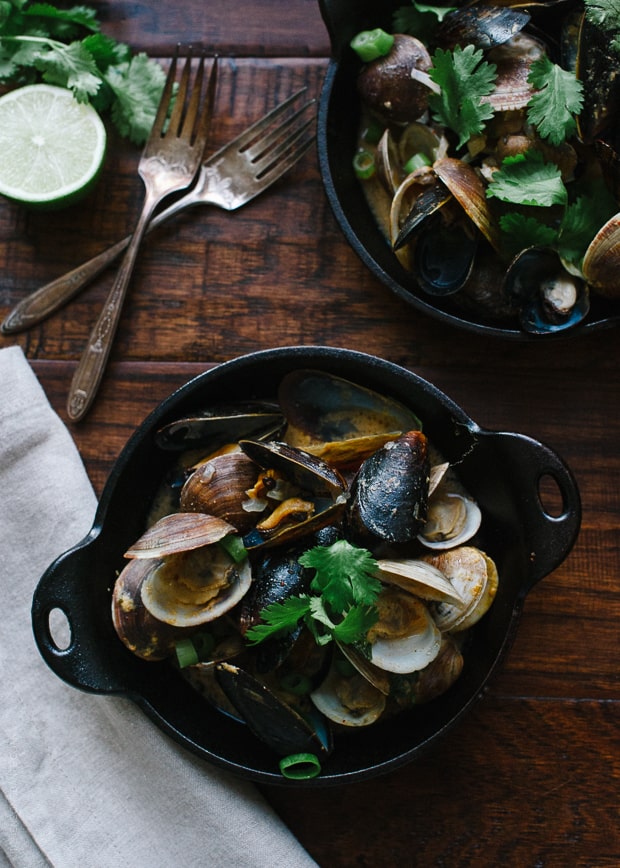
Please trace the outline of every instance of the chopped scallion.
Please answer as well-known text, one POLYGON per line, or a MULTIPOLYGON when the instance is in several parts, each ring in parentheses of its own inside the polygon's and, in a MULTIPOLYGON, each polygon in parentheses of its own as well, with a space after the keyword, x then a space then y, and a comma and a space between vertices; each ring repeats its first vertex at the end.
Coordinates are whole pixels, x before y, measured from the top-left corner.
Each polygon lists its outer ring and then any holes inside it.
POLYGON ((279 763, 279 767, 283 776, 295 780, 305 780, 313 778, 320 774, 321 768, 318 758, 313 753, 300 753, 290 755, 281 759, 279 763))
POLYGON ((425 154, 420 152, 411 156, 404 166, 404 171, 408 174, 419 168, 432 165, 432 160, 425 154))
POLYGON ((247 556, 247 550, 244 545, 242 537, 235 534, 230 534, 221 539, 218 543, 230 556, 236 563, 243 561, 247 556))
POLYGON ((178 664, 180 668, 184 668, 188 666, 193 665, 199 662, 199 658, 195 647, 191 638, 178 639, 175 645, 175 652, 178 664))
POLYGON ((351 47, 363 62, 369 62, 379 57, 389 54, 394 42, 394 36, 385 32, 379 27, 369 31, 361 31, 350 42, 351 47))
POLYGON ((373 176, 375 169, 375 162, 374 155, 370 152, 365 150, 361 150, 354 156, 353 165, 355 174, 358 179, 365 180, 373 176))

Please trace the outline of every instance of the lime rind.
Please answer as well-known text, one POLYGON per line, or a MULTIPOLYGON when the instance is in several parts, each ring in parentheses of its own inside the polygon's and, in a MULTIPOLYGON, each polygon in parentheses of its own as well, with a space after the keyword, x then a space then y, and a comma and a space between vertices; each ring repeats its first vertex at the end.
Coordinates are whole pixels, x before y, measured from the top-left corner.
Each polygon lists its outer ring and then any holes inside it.
POLYGON ((35 84, 13 90, 0 98, 0 194, 20 203, 35 206, 59 207, 72 203, 90 191, 98 178, 105 158, 107 138, 104 124, 97 112, 90 104, 78 103, 69 90, 45 84, 35 84))

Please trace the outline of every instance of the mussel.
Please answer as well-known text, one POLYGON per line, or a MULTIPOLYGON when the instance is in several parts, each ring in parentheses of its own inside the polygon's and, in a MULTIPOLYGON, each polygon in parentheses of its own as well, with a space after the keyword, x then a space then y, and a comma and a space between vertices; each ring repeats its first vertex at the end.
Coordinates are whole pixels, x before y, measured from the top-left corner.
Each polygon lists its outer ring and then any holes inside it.
POLYGON ((426 522, 430 473, 430 462, 427 439, 423 432, 415 430, 404 433, 397 439, 386 444, 363 462, 352 483, 350 497, 346 510, 346 527, 353 538, 372 545, 373 541, 382 540, 395 543, 412 541, 426 522))

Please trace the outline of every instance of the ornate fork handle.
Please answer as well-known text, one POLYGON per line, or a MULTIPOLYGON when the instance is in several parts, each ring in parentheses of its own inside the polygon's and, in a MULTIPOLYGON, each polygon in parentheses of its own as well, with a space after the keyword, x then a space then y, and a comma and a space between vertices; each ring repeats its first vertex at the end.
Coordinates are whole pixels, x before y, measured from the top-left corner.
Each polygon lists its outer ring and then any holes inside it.
POLYGON ((67 412, 70 419, 77 422, 87 413, 95 397, 102 379, 120 319, 122 309, 139 248, 153 211, 158 201, 158 197, 147 195, 141 214, 114 282, 74 374, 70 388, 67 406, 67 412))
MULTIPOLYGON (((40 322, 65 305, 78 294, 121 255, 130 243, 132 236, 128 235, 100 253, 58 278, 46 284, 16 305, 2 324, 2 332, 6 334, 18 333, 40 322)), ((153 217, 146 228, 145 235, 175 215, 200 204, 208 204, 209 197, 204 191, 199 199, 192 190, 153 217)), ((217 204, 217 198, 214 194, 212 204, 217 204)))

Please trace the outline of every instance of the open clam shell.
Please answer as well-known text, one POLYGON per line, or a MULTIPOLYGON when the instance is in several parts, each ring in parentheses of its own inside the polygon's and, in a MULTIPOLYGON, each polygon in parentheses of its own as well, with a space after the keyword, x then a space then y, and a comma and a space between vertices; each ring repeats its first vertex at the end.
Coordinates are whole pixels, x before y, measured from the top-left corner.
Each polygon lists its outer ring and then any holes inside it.
POLYGON ((377 622, 367 634, 371 647, 370 659, 375 666, 393 673, 409 673, 423 669, 438 655, 441 643, 441 633, 425 603, 409 593, 396 588, 389 588, 381 592, 376 603, 380 614, 377 622))
POLYGON ((494 562, 487 554, 472 546, 462 546, 433 555, 425 555, 424 559, 438 568, 449 579, 464 601, 460 606, 445 602, 433 603, 433 616, 436 624, 442 632, 457 632, 465 630, 472 626, 488 611, 495 596, 498 585, 498 573, 494 562))
POLYGON ((481 510, 473 499, 455 492, 442 492, 429 499, 427 520, 418 538, 425 547, 433 549, 444 549, 461 545, 470 540, 479 530, 482 520, 481 510))
POLYGON ((348 727, 361 727, 371 725, 382 715, 386 705, 386 695, 354 667, 350 669, 341 666, 335 659, 325 680, 310 695, 311 701, 322 714, 333 722, 348 727))

